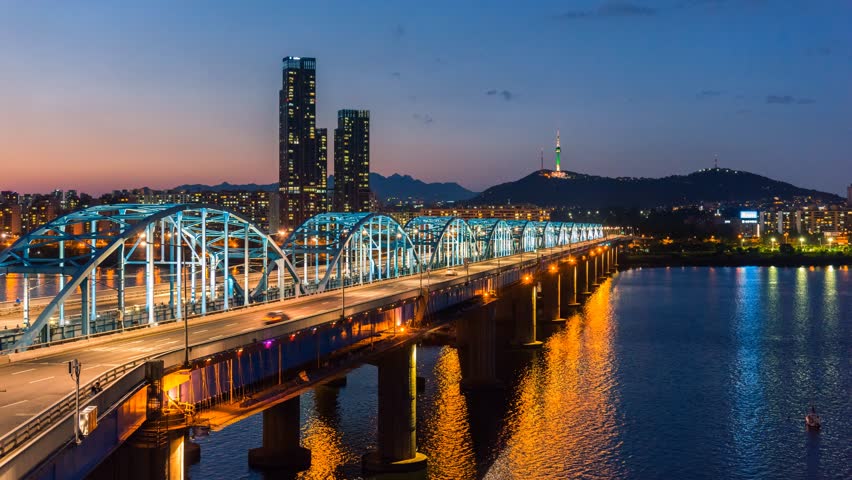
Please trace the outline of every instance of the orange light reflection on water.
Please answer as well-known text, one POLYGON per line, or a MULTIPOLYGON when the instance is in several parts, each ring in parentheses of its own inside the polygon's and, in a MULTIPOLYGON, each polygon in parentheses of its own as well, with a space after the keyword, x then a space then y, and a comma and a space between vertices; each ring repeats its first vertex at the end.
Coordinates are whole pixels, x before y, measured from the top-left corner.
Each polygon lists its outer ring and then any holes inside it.
POLYGON ((476 470, 466 400, 461 391, 460 382, 462 378, 459 355, 455 348, 443 347, 440 352, 433 372, 436 391, 434 412, 425 419, 423 446, 422 451, 429 452, 429 479, 471 479, 476 477, 476 470))
POLYGON ((490 479, 513 478, 576 478, 590 475, 615 479, 625 474, 618 458, 618 401, 615 396, 616 380, 614 369, 613 343, 616 325, 612 318, 611 282, 606 282, 589 300, 583 313, 570 318, 565 328, 548 339, 542 356, 536 359, 524 373, 507 419, 507 425, 503 434, 507 444, 485 477, 490 479))
MULTIPOLYGON (((309 469, 298 473, 296 478, 307 480, 324 480, 334 478, 344 478, 339 470, 344 464, 358 462, 358 456, 343 444, 338 421, 317 410, 316 415, 312 415, 302 427, 302 446, 311 450, 311 465, 309 469)), ((315 391, 315 396, 326 395, 336 395, 335 391, 315 391)), ((316 398, 317 403, 324 400, 316 398)))

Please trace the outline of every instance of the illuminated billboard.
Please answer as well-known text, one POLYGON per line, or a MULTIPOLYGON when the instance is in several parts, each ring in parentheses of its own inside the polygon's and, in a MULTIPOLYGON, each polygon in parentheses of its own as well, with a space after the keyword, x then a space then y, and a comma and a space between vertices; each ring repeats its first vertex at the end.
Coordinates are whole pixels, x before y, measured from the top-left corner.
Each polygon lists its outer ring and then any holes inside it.
POLYGON ((757 220, 758 218, 758 212, 756 211, 741 211, 740 214, 740 219, 743 220, 757 220))

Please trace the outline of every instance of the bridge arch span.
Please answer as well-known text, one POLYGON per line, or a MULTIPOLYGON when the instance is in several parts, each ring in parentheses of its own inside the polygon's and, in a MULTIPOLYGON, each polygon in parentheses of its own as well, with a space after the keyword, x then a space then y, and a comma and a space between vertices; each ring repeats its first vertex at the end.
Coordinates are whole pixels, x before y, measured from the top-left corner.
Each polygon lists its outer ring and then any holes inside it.
POLYGON ((330 288, 338 288, 342 285, 356 285, 411 274, 417 270, 420 260, 409 237, 398 223, 391 217, 375 213, 332 213, 318 214, 307 220, 293 231, 284 242, 284 250, 288 252, 290 260, 297 270, 305 293, 321 292, 330 288))
POLYGON ((81 335, 96 333, 98 317, 96 291, 105 284, 98 276, 98 268, 114 267, 118 278, 106 288, 114 289, 117 295, 113 322, 124 328, 127 311, 125 301, 125 270, 128 265, 144 268, 144 307, 140 323, 156 324, 158 320, 183 318, 191 306, 193 312, 204 314, 220 305, 226 310, 238 300, 245 304, 269 297, 269 275, 277 270, 277 297, 283 296, 282 289, 289 284, 298 287, 298 277, 283 251, 264 233, 242 216, 217 206, 202 204, 165 204, 155 205, 121 204, 94 206, 59 217, 22 237, 0 255, 0 272, 21 274, 24 280, 24 321, 27 327, 15 345, 26 346, 48 338, 48 324, 66 325, 70 319, 65 310, 65 301, 79 289, 81 296, 79 316, 81 335), (54 277, 59 291, 32 322, 29 316, 29 279, 34 276, 54 277), (166 277, 169 284, 169 305, 155 303, 155 276, 166 277), (251 275, 258 277, 252 289, 251 275), (241 283, 234 274, 235 269, 242 277, 241 283))

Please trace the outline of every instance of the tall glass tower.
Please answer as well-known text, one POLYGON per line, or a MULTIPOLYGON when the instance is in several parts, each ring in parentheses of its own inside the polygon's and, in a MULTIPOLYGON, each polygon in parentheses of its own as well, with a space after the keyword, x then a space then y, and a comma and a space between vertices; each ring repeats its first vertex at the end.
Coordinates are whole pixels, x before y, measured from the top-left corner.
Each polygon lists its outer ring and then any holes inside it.
POLYGON ((370 149, 369 145, 370 125, 370 114, 368 110, 357 110, 346 109, 338 111, 338 125, 334 132, 334 158, 335 178, 333 210, 339 212, 370 212, 370 187, 369 183, 370 165, 370 149))
POLYGON ((326 188, 327 156, 320 154, 325 144, 318 136, 316 125, 316 62, 315 58, 297 57, 285 57, 282 63, 282 88, 279 93, 279 183, 280 203, 279 226, 289 229, 295 228, 305 220, 319 213, 327 211, 326 188))

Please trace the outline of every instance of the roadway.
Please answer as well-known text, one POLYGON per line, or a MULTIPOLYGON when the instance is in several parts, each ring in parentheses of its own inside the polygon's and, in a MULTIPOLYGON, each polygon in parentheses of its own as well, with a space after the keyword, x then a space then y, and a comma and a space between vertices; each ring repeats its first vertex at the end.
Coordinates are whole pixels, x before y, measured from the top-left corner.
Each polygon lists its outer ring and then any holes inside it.
MULTIPOLYGON (((182 323, 171 323, 134 331, 113 334, 93 340, 82 340, 68 344, 40 349, 13 355, 12 362, 0 365, 0 432, 7 432, 54 404, 73 391, 74 383, 68 373, 67 362, 77 358, 82 364, 81 385, 88 383, 110 369, 132 361, 184 348, 184 329, 182 323)), ((341 292, 337 290, 319 294, 191 319, 189 329, 189 343, 193 346, 215 342, 221 339, 265 328, 262 318, 268 311, 285 310, 291 319, 289 322, 341 309, 341 292)), ((347 311, 360 305, 406 291, 416 292, 420 285, 420 276, 414 275, 345 289, 347 311)), ((446 276, 444 269, 430 275, 423 275, 423 284, 431 283, 438 289, 442 283, 459 278, 446 276)), ((470 264, 469 271, 471 275, 494 269, 498 266, 498 259, 470 264)), ((500 258, 499 265, 505 267, 531 260, 533 253, 500 258)), ((459 276, 465 276, 464 267, 456 267, 459 276)), ((566 248, 553 248, 554 254, 566 248)), ((583 248, 588 245, 575 245, 575 248, 583 248)), ((541 254, 549 254, 542 249, 541 254)))
MULTIPOLYGON (((23 322, 22 307, 12 301, 0 302, 0 329, 9 328, 18 328, 23 322)), ((101 278, 96 293, 96 306, 100 312, 118 309, 118 297, 116 288, 104 286, 101 278)), ((146 302, 144 284, 125 287, 125 310, 138 306, 144 307, 146 302)), ((155 284, 154 304, 168 304, 170 297, 170 284, 160 281, 155 284)), ((30 312, 31 322, 35 320, 41 312, 54 297, 33 297, 30 302, 30 312)), ((78 291, 65 302, 65 315, 70 318, 81 313, 81 298, 78 291)), ((255 286, 261 275, 253 272, 249 276, 250 286, 255 286)), ((277 275, 270 275, 270 288, 277 286, 277 275)), ((243 286, 243 278, 240 273, 234 276, 239 286, 243 286)), ((58 317, 58 312, 54 312, 53 317, 58 317)), ((200 296, 200 285, 196 290, 200 296)), ((185 294, 189 295, 188 285, 185 294)))

